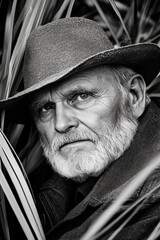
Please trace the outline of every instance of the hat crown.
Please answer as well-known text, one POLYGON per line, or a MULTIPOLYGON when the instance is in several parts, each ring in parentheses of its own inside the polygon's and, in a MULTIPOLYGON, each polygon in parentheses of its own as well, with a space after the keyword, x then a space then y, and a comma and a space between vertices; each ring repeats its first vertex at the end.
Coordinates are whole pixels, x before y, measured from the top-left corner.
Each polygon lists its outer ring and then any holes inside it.
POLYGON ((86 59, 94 55, 99 53, 114 48, 103 29, 94 22, 88 19, 82 18, 66 18, 60 20, 49 23, 44 26, 39 27, 32 32, 28 40, 26 47, 25 55, 23 72, 24 78, 24 87, 25 89, 34 85, 38 83, 47 78, 64 71, 75 66, 79 64, 86 59))

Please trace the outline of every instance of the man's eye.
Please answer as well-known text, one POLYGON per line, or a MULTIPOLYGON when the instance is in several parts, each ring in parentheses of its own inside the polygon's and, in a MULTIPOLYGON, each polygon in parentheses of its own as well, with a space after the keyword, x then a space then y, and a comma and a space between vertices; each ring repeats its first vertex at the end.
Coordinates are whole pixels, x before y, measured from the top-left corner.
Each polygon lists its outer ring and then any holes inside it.
POLYGON ((90 93, 78 93, 80 94, 75 94, 75 95, 71 97, 70 101, 73 103, 80 102, 84 102, 82 101, 88 100, 91 95, 90 93))
POLYGON ((93 104, 94 104, 95 96, 94 98, 94 93, 88 92, 81 92, 83 93, 79 93, 75 94, 68 99, 69 103, 76 108, 82 109, 90 106, 93 104))
POLYGON ((38 111, 40 115, 42 115, 49 114, 53 109, 54 111, 55 106, 54 105, 49 103, 48 105, 48 103, 43 106, 44 107, 39 108, 39 111, 38 111))
POLYGON ((91 96, 90 95, 89 93, 82 93, 78 95, 77 95, 75 99, 75 100, 80 101, 82 101, 87 99, 91 96))
POLYGON ((51 110, 51 107, 49 106, 45 106, 43 107, 39 110, 43 113, 47 113, 46 112, 51 110))

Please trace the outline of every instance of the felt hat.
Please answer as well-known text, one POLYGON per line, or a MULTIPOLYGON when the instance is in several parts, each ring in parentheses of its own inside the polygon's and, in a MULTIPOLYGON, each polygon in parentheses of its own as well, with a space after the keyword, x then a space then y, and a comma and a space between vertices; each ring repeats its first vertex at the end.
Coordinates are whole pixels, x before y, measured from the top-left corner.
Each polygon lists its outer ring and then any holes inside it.
POLYGON ((17 110, 15 114, 17 121, 22 122, 26 122, 27 118, 25 115, 26 111, 24 111, 24 100, 30 95, 50 84, 60 81, 67 77, 92 67, 104 64, 119 65, 127 66, 143 76, 148 85, 157 75, 160 69, 160 49, 156 44, 146 43, 134 44, 117 48, 114 48, 113 44, 111 43, 103 29, 95 22, 88 19, 74 17, 72 18, 67 18, 56 20, 33 30, 27 42, 26 46, 23 69, 24 90, 19 92, 16 94, 0 101, 0 110, 5 109, 13 109, 17 110))

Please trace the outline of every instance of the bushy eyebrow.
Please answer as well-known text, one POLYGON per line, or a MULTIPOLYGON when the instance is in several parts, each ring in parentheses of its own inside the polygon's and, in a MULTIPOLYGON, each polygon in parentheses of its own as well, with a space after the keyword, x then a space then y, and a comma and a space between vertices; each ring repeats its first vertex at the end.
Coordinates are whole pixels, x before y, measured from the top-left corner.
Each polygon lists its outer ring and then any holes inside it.
MULTIPOLYGON (((73 96, 77 94, 84 93, 91 93, 95 94, 99 91, 98 90, 96 87, 90 86, 80 86, 78 85, 72 88, 73 89, 66 90, 63 92, 61 92, 61 95, 65 98, 67 99, 68 98, 73 96)), ((45 96, 43 97, 39 97, 32 99, 32 101, 29 107, 33 110, 34 110, 38 109, 42 107, 47 103, 53 103, 53 101, 52 101, 46 97, 45 96)), ((58 91, 57 92, 58 94, 58 91)))
POLYGON ((70 96, 71 96, 81 93, 86 93, 90 92, 95 93, 98 91, 94 86, 94 88, 92 87, 88 87, 76 86, 75 88, 68 90, 67 90, 64 92, 62 94, 63 97, 68 98, 70 96))

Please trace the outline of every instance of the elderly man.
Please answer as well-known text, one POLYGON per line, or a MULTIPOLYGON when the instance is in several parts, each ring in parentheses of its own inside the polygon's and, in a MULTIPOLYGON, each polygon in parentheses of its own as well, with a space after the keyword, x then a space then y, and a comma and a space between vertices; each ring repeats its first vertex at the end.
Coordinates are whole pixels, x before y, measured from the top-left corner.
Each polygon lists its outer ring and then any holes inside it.
MULTIPOLYGON (((149 98, 146 93, 146 87, 158 74, 160 67, 160 48, 153 44, 137 44, 114 49, 106 34, 95 22, 82 18, 69 18, 59 20, 40 27, 34 30, 27 43, 24 62, 24 90, 9 98, 0 102, 0 108, 13 109, 20 113, 15 115, 19 122, 26 122, 31 116, 38 130, 45 157, 53 168, 55 173, 53 177, 43 184, 37 197, 37 204, 47 239, 79 239, 87 230, 92 222, 116 199, 118 195, 137 173, 150 163, 155 155, 160 151, 160 110, 149 98), (30 112, 25 109, 26 104, 30 112)), ((160 208, 159 199, 160 191, 157 191, 121 231, 115 239, 146 239, 159 221, 160 208)), ((159 183, 160 179, 159 170, 155 171, 119 211, 116 216, 129 206, 159 183)), ((114 227, 99 239, 106 239, 114 231, 114 227)))

